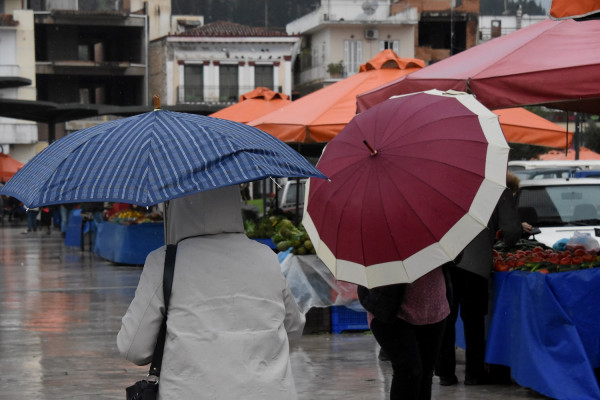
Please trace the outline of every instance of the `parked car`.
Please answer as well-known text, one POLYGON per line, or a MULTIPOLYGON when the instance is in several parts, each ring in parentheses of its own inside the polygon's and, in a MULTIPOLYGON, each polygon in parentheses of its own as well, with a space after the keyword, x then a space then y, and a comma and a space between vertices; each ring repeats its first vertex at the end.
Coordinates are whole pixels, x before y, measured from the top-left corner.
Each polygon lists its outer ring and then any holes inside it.
POLYGON ((283 188, 278 191, 278 195, 277 204, 280 209, 285 212, 290 212, 294 213, 298 212, 300 216, 303 212, 305 196, 306 179, 288 179, 283 188), (298 180, 300 183, 300 190, 298 193, 298 180))
POLYGON ((590 169, 592 170, 587 170, 575 171, 572 177, 579 178, 596 177, 600 177, 600 169, 590 169))
POLYGON ((600 178, 587 178, 585 179, 552 179, 526 180, 522 181, 516 198, 517 207, 522 220, 540 229, 540 233, 534 235, 536 240, 549 246, 555 245, 559 240, 571 238, 575 232, 588 233, 595 239, 597 228, 600 233, 600 178))
POLYGON ((508 162, 508 169, 512 172, 519 170, 526 169, 549 168, 568 168, 570 167, 580 169, 600 169, 600 160, 526 160, 512 160, 508 162))
MULTIPOLYGON (((512 171, 513 174, 518 177, 520 181, 532 179, 540 179, 563 178, 568 178, 572 176, 579 170, 574 167, 564 167, 562 168, 544 168, 524 169, 512 171)), ((596 171, 600 173, 600 169, 596 171)))

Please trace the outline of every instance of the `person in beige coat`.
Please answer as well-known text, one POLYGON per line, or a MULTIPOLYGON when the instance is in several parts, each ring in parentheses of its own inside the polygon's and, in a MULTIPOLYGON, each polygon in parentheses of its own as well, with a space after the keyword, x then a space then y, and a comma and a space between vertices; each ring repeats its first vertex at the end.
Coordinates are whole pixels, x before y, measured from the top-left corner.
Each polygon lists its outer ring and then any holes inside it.
MULTIPOLYGON (((178 244, 171 299, 168 312, 166 340, 159 389, 159 399, 261 399, 297 399, 290 363, 289 340, 296 341, 302 334, 305 318, 299 310, 280 268, 276 254, 268 247, 250 239, 244 234, 239 187, 233 186, 204 192, 172 200, 168 204, 166 215, 166 244, 178 244)), ((138 365, 150 364, 164 309, 162 284, 165 250, 164 246, 148 254, 134 298, 122 320, 122 326, 117 338, 118 349, 125 358, 138 365)))

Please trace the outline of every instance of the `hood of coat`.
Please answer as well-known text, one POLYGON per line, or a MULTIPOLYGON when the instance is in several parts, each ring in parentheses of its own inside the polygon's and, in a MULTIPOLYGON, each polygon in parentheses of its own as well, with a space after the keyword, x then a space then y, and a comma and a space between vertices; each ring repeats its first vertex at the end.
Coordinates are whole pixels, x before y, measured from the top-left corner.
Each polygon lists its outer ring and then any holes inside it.
POLYGON ((184 239, 192 237, 225 233, 244 233, 244 227, 242 217, 240 191, 238 185, 206 191, 182 197, 169 201, 166 212, 166 244, 175 244, 184 239))

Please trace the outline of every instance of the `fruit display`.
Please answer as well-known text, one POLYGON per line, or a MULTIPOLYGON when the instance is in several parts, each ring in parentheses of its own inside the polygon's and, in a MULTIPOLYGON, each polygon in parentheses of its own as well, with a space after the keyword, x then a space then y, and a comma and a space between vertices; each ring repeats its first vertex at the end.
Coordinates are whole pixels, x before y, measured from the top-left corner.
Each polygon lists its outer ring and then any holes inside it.
POLYGON ((147 223, 151 223, 162 222, 163 219, 161 215, 155 212, 149 213, 139 210, 128 209, 126 210, 122 210, 117 212, 110 217, 109 217, 108 221, 111 222, 124 225, 129 225, 147 223))
POLYGON ((494 249, 494 270, 502 272, 516 270, 544 273, 549 273, 570 271, 591 268, 600 267, 600 255, 595 251, 591 250, 587 250, 582 246, 572 246, 568 247, 564 250, 558 250, 545 246, 538 242, 527 240, 520 240, 515 247, 507 248, 502 247, 494 249))
POLYGON ((246 235, 251 238, 271 238, 279 251, 284 251, 293 248, 291 253, 299 255, 315 254, 315 250, 311 241, 302 224, 295 226, 293 222, 284 215, 271 215, 262 217, 258 221, 248 220, 244 221, 246 235))

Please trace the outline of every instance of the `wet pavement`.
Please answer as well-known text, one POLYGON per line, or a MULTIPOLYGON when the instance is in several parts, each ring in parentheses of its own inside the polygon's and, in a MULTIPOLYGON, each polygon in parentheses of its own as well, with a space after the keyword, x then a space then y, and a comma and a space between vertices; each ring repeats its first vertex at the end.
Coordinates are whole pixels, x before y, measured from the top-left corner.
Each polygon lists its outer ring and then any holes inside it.
MULTIPOLYGON (((25 223, 10 223, 5 220, 0 229, 0 399, 124 399, 124 388, 145 375, 149 367, 137 367, 121 358, 116 347, 116 338, 121 319, 133 297, 141 271, 141 266, 116 265, 78 247, 66 247, 58 231, 23 234, 25 223)), ((370 332, 346 332, 339 334, 305 334, 292 352, 292 368, 300 400, 366 400, 384 400, 388 398, 391 370, 389 363, 377 360, 379 348, 370 332)), ((464 377, 464 352, 458 351, 458 374, 461 384, 448 387, 440 386, 436 377, 433 384, 433 399, 500 399, 509 400, 546 398, 516 384, 504 385, 467 386, 462 383, 464 377)))

